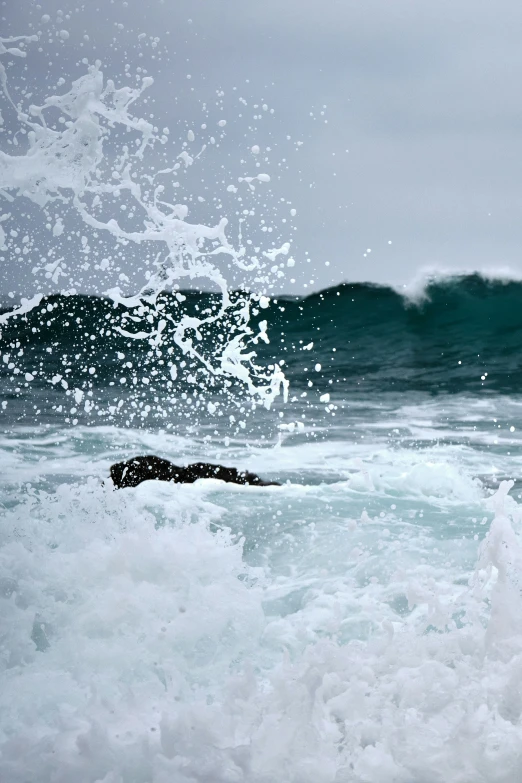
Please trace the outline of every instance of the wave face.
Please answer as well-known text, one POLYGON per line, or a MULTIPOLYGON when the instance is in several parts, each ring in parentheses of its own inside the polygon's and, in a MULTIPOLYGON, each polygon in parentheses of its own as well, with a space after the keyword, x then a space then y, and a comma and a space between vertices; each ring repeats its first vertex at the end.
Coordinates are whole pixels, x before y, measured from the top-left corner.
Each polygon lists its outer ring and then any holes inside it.
MULTIPOLYGON (((255 345, 258 358, 265 362, 285 360, 284 368, 292 388, 299 389, 314 386, 343 396, 358 393, 413 390, 434 393, 517 393, 522 384, 522 282, 499 282, 472 275, 427 284, 422 297, 412 302, 392 288, 368 284, 345 284, 302 298, 278 298, 258 313, 255 320, 267 319, 270 342, 255 345)), ((3 330, 1 376, 5 390, 22 397, 26 386, 45 388, 49 392, 64 379, 70 387, 97 389, 115 385, 122 391, 121 377, 127 375, 130 388, 137 369, 149 371, 149 383, 132 393, 146 397, 151 392, 179 391, 193 385, 194 362, 184 361, 176 344, 162 347, 164 357, 145 340, 130 340, 116 330, 123 309, 102 298, 89 296, 56 296, 44 298, 39 306, 26 314, 9 319, 3 330), (173 362, 177 367, 175 380, 171 377, 173 362), (28 373, 33 380, 20 384, 28 373)), ((199 313, 216 305, 215 294, 186 292, 185 312, 199 313)), ((178 304, 175 296, 164 294, 165 309, 174 316, 178 304)), ((203 335, 205 341, 220 340, 218 332, 203 335)), ((219 378, 211 381, 219 387, 219 378)))
MULTIPOLYGON (((321 364, 321 374, 342 387, 343 392, 363 391, 412 390, 453 393, 462 391, 480 393, 486 390, 505 393, 518 392, 522 382, 522 283, 513 281, 505 282, 487 280, 476 274, 427 284, 421 299, 412 302, 390 287, 365 284, 345 284, 314 294, 303 300, 284 302, 285 312, 280 314, 279 325, 289 345, 287 353, 291 380, 302 382, 316 362, 321 364), (302 345, 313 341, 313 349, 302 353, 302 345)), ((272 335, 278 331, 272 324, 272 335)))

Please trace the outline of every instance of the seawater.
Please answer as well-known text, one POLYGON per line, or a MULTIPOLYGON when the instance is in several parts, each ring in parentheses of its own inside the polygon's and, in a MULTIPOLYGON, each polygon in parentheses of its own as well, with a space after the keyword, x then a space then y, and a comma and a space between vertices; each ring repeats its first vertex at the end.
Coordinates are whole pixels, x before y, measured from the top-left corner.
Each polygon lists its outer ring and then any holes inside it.
MULTIPOLYGON (((430 781, 517 781, 522 771, 522 691, 521 505, 517 482, 520 472, 522 406, 516 390, 485 389, 483 380, 439 356, 440 393, 426 393, 420 368, 407 390, 401 368, 395 365, 399 392, 383 385, 387 357, 365 356, 377 367, 374 379, 364 368, 325 369, 336 345, 347 363, 348 324, 321 317, 320 309, 309 322, 321 326, 318 348, 303 324, 279 325, 282 340, 294 339, 289 403, 250 411, 245 429, 218 412, 224 401, 216 391, 216 409, 193 409, 193 419, 167 412, 154 419, 137 415, 142 397, 129 395, 121 409, 134 423, 109 423, 94 410, 73 426, 71 407, 82 408, 70 392, 88 378, 97 410, 106 411, 114 396, 112 351, 122 346, 99 342, 92 375, 72 368, 70 389, 49 381, 14 387, 22 373, 4 372, 4 425, 0 443, 2 498, 0 602, 2 608, 1 779, 17 781, 352 781, 422 783, 430 781), (208 479, 186 486, 147 482, 134 489, 114 491, 107 474, 112 461, 152 452, 183 464, 203 458, 248 469, 281 483, 282 487, 237 487, 208 479), (464 380, 451 394, 443 388, 449 370, 464 380), (52 391, 52 406, 41 402, 52 391)), ((25 357, 43 357, 42 346, 55 345, 46 377, 56 374, 56 357, 70 354, 58 340, 71 341, 71 332, 58 329, 53 342, 28 327, 25 357)), ((412 319, 427 318, 426 309, 404 302, 412 319)), ((446 296, 477 283, 451 281, 446 296)), ((493 285, 491 298, 511 290, 493 285)), ((92 352, 89 327, 82 347, 92 352)), ((289 306, 311 308, 309 299, 289 306)), ((35 310, 26 319, 41 320, 35 310)))
POLYGON ((520 469, 522 410, 520 391, 521 284, 474 275, 433 281, 409 298, 393 288, 348 284, 299 299, 275 295, 276 284, 295 263, 288 240, 269 230, 262 211, 274 198, 268 173, 251 160, 226 191, 231 213, 207 224, 188 214, 198 203, 183 178, 209 146, 191 130, 173 151, 168 130, 139 115, 139 104, 153 79, 133 79, 120 88, 94 63, 71 85, 61 82, 40 106, 28 104, 25 74, 17 82, 14 61, 26 61, 36 35, 0 39, 3 134, 0 155, 0 193, 10 209, 0 216, 0 260, 28 272, 33 294, 18 302, 13 293, 0 315, 0 671, 0 779, 9 783, 519 783, 522 778, 522 584, 520 469), (203 459, 252 470, 281 487, 240 487, 206 479, 187 486, 149 482, 116 492, 108 479, 111 462, 149 452, 182 464, 203 459), (264 247, 250 240, 243 216, 234 243, 228 219, 246 214, 267 228, 264 247), (122 271, 126 255, 143 264, 135 281, 122 271))

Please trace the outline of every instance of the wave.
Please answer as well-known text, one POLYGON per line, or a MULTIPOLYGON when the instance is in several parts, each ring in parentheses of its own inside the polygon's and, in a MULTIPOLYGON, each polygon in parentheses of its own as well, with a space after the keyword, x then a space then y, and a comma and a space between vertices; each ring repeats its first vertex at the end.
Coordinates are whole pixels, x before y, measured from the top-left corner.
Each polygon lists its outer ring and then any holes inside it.
MULTIPOLYGON (((252 346, 264 363, 284 359, 285 372, 294 388, 303 388, 320 381, 338 394, 347 395, 358 392, 419 390, 432 393, 489 392, 516 393, 522 386, 522 282, 507 279, 497 280, 475 274, 428 281, 420 295, 404 294, 389 286, 349 282, 303 297, 277 297, 253 319, 267 319, 270 343, 252 346)), ((193 370, 191 363, 173 379, 173 359, 179 368, 183 358, 175 345, 163 348, 164 357, 146 341, 130 340, 113 328, 121 319, 121 308, 105 298, 83 295, 44 297, 37 308, 6 321, 1 340, 3 359, 0 372, 4 382, 18 383, 27 374, 46 383, 60 375, 59 383, 79 385, 83 377, 96 387, 118 382, 123 374, 132 375, 134 367, 148 367, 157 385, 172 383, 179 389, 193 370)), ((216 304, 216 294, 187 291, 184 312, 200 312, 216 304)), ((178 303, 175 295, 165 293, 164 308, 174 314, 178 303)), ((218 340, 219 334, 208 333, 203 339, 218 340)))
POLYGON ((290 374, 302 381, 312 362, 303 358, 308 355, 321 365, 321 373, 348 390, 401 390, 412 389, 433 392, 480 392, 487 390, 510 393, 518 391, 522 382, 522 282, 506 278, 497 279, 471 274, 426 281, 422 288, 408 289, 401 293, 392 287, 373 284, 347 283, 313 294, 302 300, 285 300, 278 327, 293 347, 288 351, 290 374), (302 351, 311 341, 313 345, 308 354, 302 351))

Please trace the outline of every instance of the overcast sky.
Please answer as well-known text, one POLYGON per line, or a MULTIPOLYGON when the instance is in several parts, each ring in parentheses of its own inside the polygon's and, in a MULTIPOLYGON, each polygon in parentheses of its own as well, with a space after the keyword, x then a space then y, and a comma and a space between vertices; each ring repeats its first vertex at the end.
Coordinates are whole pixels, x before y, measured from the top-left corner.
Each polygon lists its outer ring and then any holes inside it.
MULTIPOLYGON (((522 44, 522 4, 513 0, 490 2, 459 0, 168 0, 55 0, 3 2, 2 35, 41 32, 41 53, 35 49, 27 61, 27 77, 36 95, 63 75, 68 81, 86 71, 80 60, 100 58, 106 75, 118 81, 126 68, 144 67, 156 80, 151 92, 155 122, 186 138, 187 128, 198 127, 206 117, 227 117, 227 134, 202 164, 207 185, 227 165, 236 176, 254 144, 272 148, 265 167, 272 177, 271 197, 276 201, 282 198, 298 211, 289 229, 296 266, 283 282, 287 291, 303 292, 343 281, 408 282, 427 267, 462 270, 510 268, 522 274, 522 44), (69 38, 56 42, 55 30, 67 29, 69 38), (263 102, 272 109, 257 121, 263 102)), ((9 287, 18 277, 13 263, 4 275, 9 287)))

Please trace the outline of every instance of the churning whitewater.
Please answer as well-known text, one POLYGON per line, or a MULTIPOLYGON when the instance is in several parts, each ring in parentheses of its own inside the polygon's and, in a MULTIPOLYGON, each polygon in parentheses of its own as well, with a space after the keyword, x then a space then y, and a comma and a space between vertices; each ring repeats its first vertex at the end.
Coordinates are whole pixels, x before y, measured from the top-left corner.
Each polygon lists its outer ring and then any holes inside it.
POLYGON ((143 107, 150 76, 120 87, 93 62, 73 84, 62 83, 38 105, 31 103, 17 71, 30 60, 35 35, 0 40, 2 113, 6 126, 0 153, 0 251, 3 264, 25 263, 35 281, 31 297, 10 297, 0 313, 0 669, 0 779, 9 783, 517 783, 522 779, 522 510, 520 493, 522 410, 520 387, 521 283, 469 276, 432 281, 414 301, 390 288, 350 283, 300 299, 274 295, 274 285, 294 263, 289 238, 267 230, 265 247, 250 242, 244 213, 256 216, 270 198, 270 174, 253 163, 225 190, 236 206, 215 223, 191 222, 189 207, 197 207, 184 178, 225 131, 222 120, 199 142, 192 131, 181 142, 143 107), (209 478, 185 485, 153 480, 114 491, 109 466, 137 455, 158 455, 181 466, 204 460, 247 470, 282 486, 240 486, 209 478), (143 281, 137 286, 121 271, 122 257, 139 253, 143 281), (87 279, 98 281, 97 295, 83 295, 87 279))

